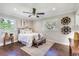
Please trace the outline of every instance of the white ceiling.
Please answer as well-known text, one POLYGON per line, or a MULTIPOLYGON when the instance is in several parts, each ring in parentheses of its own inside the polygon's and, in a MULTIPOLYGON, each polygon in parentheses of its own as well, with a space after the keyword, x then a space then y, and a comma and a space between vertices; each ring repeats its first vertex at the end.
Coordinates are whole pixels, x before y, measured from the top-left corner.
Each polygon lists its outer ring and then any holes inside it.
POLYGON ((14 17, 21 19, 33 19, 31 20, 36 19, 40 19, 44 18, 51 17, 58 15, 60 15, 66 13, 73 12, 77 10, 79 6, 79 4, 75 3, 0 3, 0 14, 6 15, 14 17), (23 11, 32 12, 32 8, 36 8, 37 10, 37 12, 45 12, 45 15, 41 15, 39 18, 33 17, 28 17, 29 14, 26 14, 22 13, 23 11), (53 11, 53 8, 55 8, 57 9, 53 11), (13 9, 17 8, 16 9, 16 10, 13 9))

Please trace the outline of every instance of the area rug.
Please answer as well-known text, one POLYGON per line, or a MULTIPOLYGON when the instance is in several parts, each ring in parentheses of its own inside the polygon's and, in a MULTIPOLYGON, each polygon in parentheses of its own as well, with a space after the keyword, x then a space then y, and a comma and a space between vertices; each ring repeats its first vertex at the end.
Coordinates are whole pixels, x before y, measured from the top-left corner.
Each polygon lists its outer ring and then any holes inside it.
POLYGON ((34 47, 30 47, 30 48, 25 46, 23 47, 20 48, 27 53, 32 56, 44 56, 49 49, 50 49, 53 44, 54 46, 54 42, 50 41, 45 41, 47 42, 42 45, 38 46, 38 48, 34 47))

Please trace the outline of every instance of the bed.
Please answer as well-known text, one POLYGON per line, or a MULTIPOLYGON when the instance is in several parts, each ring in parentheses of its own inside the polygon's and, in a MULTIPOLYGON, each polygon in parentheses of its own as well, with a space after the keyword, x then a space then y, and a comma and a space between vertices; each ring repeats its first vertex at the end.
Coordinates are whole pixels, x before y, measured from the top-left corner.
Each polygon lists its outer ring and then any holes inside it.
POLYGON ((28 30, 21 30, 19 34, 18 35, 18 39, 21 43, 26 45, 27 47, 31 47, 32 45, 33 39, 35 39, 33 38, 38 39, 38 33, 33 33, 32 31, 28 30))

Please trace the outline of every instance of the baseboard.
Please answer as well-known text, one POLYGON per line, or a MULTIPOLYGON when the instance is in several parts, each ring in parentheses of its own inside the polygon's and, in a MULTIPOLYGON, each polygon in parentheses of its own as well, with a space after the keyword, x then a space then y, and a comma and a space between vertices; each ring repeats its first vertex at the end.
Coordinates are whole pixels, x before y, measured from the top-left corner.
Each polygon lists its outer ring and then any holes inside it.
MULTIPOLYGON (((11 42, 6 42, 6 45, 11 44, 11 42)), ((1 44, 0 42, 0 46, 3 46, 3 41, 1 44)), ((17 40, 13 42, 18 42, 18 40, 17 40)))
POLYGON ((69 46, 69 43, 67 42, 63 42, 59 41, 61 42, 57 41, 53 41, 56 43, 63 45, 69 46))
POLYGON ((49 41, 53 42, 64 45, 69 46, 69 43, 67 42, 63 42, 50 39, 47 40, 51 40, 49 41))

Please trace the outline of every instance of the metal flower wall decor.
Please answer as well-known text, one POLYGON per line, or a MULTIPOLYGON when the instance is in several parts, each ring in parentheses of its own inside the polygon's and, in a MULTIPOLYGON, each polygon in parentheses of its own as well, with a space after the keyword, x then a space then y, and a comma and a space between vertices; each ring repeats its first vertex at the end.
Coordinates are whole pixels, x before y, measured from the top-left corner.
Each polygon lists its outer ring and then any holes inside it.
POLYGON ((61 20, 61 24, 63 25, 67 25, 71 22, 71 18, 69 17, 63 17, 61 20))
POLYGON ((54 22, 51 23, 47 22, 46 24, 46 28, 49 30, 54 30, 56 26, 56 23, 54 22))
POLYGON ((47 26, 46 24, 47 29, 52 29, 54 27, 52 25, 48 23, 47 26))
POLYGON ((69 26, 65 26, 61 28, 61 32, 64 34, 69 34, 71 32, 71 28, 69 26))

